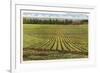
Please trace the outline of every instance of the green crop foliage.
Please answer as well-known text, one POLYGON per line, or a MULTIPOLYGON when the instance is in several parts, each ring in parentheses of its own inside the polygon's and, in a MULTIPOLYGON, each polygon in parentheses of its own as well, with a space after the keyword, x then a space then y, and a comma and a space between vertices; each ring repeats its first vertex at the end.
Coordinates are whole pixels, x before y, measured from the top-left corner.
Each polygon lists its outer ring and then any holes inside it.
POLYGON ((55 25, 47 24, 48 25, 44 24, 23 24, 23 57, 24 61, 33 60, 43 60, 60 59, 67 59, 74 58, 72 59, 77 58, 87 58, 88 56, 88 26, 87 24, 81 25, 61 25, 53 24, 55 25))

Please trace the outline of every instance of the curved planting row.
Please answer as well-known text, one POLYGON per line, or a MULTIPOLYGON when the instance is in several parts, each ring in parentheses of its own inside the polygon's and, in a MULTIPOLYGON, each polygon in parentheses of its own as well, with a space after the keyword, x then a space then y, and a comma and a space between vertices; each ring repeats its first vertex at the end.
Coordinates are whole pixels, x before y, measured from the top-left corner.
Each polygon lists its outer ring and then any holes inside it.
MULTIPOLYGON (((87 52, 88 51, 87 48, 85 48, 81 46, 79 45, 81 44, 75 44, 74 45, 75 41, 74 42, 70 37, 70 36, 63 35, 65 34, 61 32, 63 31, 59 30, 61 31, 55 31, 55 33, 56 35, 51 35, 48 37, 47 38, 49 39, 45 39, 45 42, 44 40, 39 42, 40 43, 34 44, 34 48, 38 49, 47 50, 56 50, 61 51, 74 52, 87 52)), ((54 34, 54 32, 49 32, 52 34, 53 33, 54 34)), ((77 42, 79 41, 76 41, 76 43, 77 42)), ((58 30, 58 29, 57 28, 57 30, 58 30)))

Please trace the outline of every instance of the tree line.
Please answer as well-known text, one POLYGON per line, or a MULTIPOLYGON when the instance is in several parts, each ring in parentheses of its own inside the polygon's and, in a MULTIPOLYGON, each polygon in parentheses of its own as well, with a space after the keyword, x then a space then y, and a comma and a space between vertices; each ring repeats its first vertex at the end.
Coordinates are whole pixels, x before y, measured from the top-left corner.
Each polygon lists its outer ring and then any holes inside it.
POLYGON ((76 20, 62 19, 58 19, 54 18, 56 19, 50 18, 45 19, 39 18, 33 18, 23 17, 23 24, 59 24, 63 25, 72 24, 81 24, 88 23, 88 20, 84 19, 85 20, 76 20))

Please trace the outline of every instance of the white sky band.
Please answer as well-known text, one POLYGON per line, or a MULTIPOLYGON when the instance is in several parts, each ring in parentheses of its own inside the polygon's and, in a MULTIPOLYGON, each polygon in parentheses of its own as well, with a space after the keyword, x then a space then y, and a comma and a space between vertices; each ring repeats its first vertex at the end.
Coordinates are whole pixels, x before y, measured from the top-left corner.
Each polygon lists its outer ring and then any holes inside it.
POLYGON ((27 17, 40 18, 60 18, 67 19, 71 19, 78 20, 76 19, 80 20, 84 19, 88 19, 88 15, 86 13, 82 13, 72 12, 53 12, 39 11, 26 11, 24 12, 23 13, 23 17, 27 17))

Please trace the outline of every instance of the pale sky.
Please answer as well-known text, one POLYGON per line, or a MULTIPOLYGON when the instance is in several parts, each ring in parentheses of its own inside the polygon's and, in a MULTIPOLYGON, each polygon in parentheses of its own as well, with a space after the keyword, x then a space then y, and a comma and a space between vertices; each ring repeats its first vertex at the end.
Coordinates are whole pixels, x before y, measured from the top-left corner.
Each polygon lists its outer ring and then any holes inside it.
POLYGON ((70 19, 88 19, 88 15, 86 13, 82 13, 72 12, 53 12, 39 11, 27 11, 23 12, 23 17, 28 17, 41 18, 57 18, 70 19))

